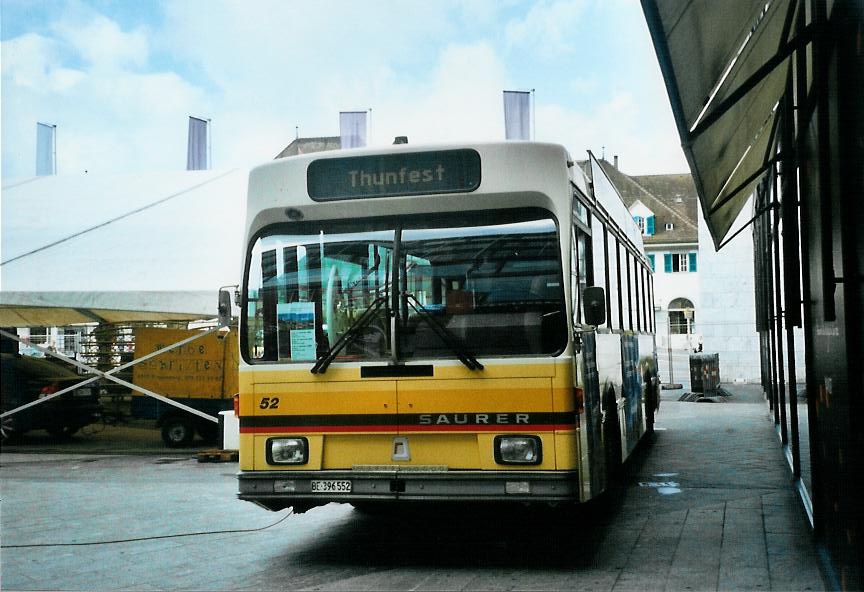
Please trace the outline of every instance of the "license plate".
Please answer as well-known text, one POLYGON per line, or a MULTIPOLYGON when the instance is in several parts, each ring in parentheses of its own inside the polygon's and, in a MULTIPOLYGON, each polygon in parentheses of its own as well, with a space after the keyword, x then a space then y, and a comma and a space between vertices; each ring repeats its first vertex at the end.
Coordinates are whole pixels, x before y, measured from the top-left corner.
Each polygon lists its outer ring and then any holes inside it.
POLYGON ((352 486, 352 482, 348 480, 313 480, 311 483, 313 493, 346 493, 351 492, 352 486))

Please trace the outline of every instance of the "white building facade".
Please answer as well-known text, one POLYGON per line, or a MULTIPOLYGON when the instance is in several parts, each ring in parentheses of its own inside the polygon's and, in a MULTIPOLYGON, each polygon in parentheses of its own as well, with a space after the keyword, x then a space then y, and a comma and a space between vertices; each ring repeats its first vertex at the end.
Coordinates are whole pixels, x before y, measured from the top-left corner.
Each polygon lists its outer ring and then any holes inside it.
MULTIPOLYGON (((721 380, 725 382, 746 382, 759 383, 761 378, 759 337, 756 327, 756 312, 752 229, 745 229, 719 251, 715 251, 707 226, 700 215, 699 220, 699 237, 705 248, 702 253, 703 267, 706 271, 705 278, 700 287, 700 304, 705 320, 701 327, 705 351, 719 354, 721 380)), ((795 328, 796 370, 799 385, 803 385, 805 373, 803 331, 795 328)), ((750 214, 750 208, 745 207, 743 212, 750 214)), ((785 337, 782 346, 786 348, 785 337)))
MULTIPOLYGON (((686 388, 689 377, 689 352, 719 353, 721 382, 760 382, 760 346, 755 319, 754 271, 752 232, 747 228, 720 251, 715 251, 711 237, 699 211, 695 187, 689 174, 669 175, 628 176, 604 160, 602 164, 618 190, 643 233, 645 250, 654 271, 655 316, 662 381, 670 380, 668 358, 674 358, 674 382, 682 382, 686 388)), ((804 377, 803 336, 798 329, 795 334, 797 375, 804 377)))
POLYGON ((658 349, 667 350, 669 346, 681 355, 698 350, 702 341, 700 326, 702 316, 700 310, 700 267, 699 238, 697 222, 697 197, 691 176, 686 174, 668 175, 628 176, 606 161, 601 161, 602 165, 618 190, 642 232, 647 257, 654 272, 654 303, 658 349))

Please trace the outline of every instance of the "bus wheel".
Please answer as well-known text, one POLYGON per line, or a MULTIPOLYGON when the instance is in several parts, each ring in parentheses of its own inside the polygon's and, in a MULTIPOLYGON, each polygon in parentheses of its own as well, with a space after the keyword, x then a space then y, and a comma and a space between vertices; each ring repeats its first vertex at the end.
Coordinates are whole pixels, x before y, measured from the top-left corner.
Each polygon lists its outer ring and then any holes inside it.
POLYGON ((186 446, 190 444, 194 437, 194 426, 191 420, 185 417, 175 415, 165 419, 162 425, 161 435, 163 440, 168 447, 175 448, 186 446))
POLYGON ((606 393, 603 400, 603 407, 605 412, 605 416, 603 424, 603 436, 605 447, 606 472, 608 485, 611 485, 619 480, 622 466, 622 448, 620 428, 616 397, 614 390, 610 389, 606 393))
POLYGON ((654 433, 655 416, 658 408, 659 396, 659 386, 658 381, 654 378, 646 371, 643 381, 646 389, 645 401, 646 421, 646 431, 649 436, 654 433))

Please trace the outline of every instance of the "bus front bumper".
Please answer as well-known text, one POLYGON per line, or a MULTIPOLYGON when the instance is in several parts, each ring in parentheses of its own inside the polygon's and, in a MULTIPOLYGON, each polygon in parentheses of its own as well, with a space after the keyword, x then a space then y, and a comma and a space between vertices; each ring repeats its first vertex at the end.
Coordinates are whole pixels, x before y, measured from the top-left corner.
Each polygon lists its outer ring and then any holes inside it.
POLYGON ((408 501, 429 502, 500 502, 561 503, 579 501, 580 496, 578 472, 498 471, 440 471, 426 472, 393 470, 385 471, 358 471, 346 470, 309 472, 291 471, 252 471, 239 473, 239 499, 252 502, 272 510, 288 507, 307 508, 334 502, 352 503, 408 501), (319 491, 324 488, 340 489, 336 491, 319 491))

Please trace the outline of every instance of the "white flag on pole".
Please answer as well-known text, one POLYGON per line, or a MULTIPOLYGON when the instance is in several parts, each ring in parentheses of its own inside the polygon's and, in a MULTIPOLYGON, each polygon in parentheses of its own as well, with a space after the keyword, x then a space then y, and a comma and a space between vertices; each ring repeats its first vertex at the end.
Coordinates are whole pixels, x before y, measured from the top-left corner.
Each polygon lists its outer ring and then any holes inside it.
POLYGON ((340 112, 340 129, 341 149, 350 148, 365 147, 367 142, 367 111, 350 111, 348 112, 340 112))
POLYGON ((203 119, 190 116, 189 118, 187 152, 187 170, 208 170, 207 147, 208 121, 203 119))
POLYGON ((55 155, 56 125, 41 123, 37 122, 36 172, 36 176, 52 175, 56 173, 55 166, 55 155))
POLYGON ((503 91, 505 128, 505 139, 510 140, 530 140, 530 92, 526 91, 503 91))

